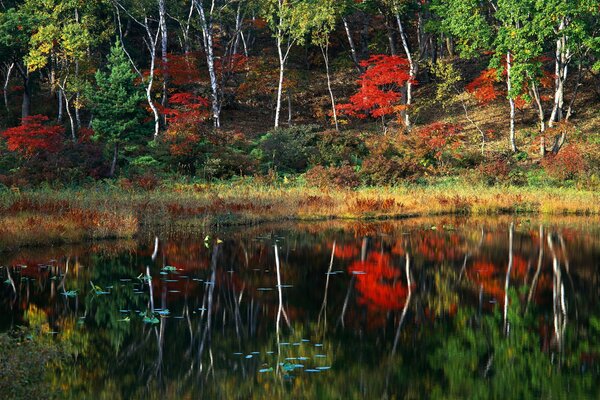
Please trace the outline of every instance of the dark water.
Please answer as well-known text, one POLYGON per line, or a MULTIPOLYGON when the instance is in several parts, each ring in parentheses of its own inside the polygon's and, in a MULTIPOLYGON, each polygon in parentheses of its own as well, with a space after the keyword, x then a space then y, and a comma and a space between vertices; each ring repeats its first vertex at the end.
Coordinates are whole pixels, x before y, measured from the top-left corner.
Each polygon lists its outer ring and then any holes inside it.
POLYGON ((527 219, 461 219, 451 218, 400 222, 289 224, 237 228, 218 232, 149 232, 136 240, 28 250, 0 254, 0 332, 8 332, 23 324, 32 330, 31 339, 56 343, 68 356, 50 363, 45 378, 49 394, 56 393, 58 398, 174 398, 408 398, 487 398, 500 399, 555 398, 600 398, 600 227, 598 220, 575 218, 541 222, 527 219))

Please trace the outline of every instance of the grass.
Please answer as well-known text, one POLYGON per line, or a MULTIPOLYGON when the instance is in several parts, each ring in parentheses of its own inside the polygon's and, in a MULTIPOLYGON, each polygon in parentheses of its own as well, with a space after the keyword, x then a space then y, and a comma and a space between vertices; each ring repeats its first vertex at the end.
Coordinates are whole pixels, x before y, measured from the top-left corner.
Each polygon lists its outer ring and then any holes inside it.
POLYGON ((384 219, 457 214, 480 215, 511 214, 515 213, 553 215, 600 215, 600 193, 572 188, 499 186, 489 187, 454 181, 426 186, 413 185, 379 188, 362 188, 355 190, 313 188, 294 183, 262 184, 252 180, 244 180, 240 182, 208 184, 174 184, 152 191, 125 190, 106 184, 85 188, 57 190, 41 189, 18 192, 6 192, 0 198, 0 245, 4 248, 25 245, 62 243, 104 238, 133 237, 143 226, 164 225, 181 226, 250 224, 269 221, 292 220, 354 219, 384 219))

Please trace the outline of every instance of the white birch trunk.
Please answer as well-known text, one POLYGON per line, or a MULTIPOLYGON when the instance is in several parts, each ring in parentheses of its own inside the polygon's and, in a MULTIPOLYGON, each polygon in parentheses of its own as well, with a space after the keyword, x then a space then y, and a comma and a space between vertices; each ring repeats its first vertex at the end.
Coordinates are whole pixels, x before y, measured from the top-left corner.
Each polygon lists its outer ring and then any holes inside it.
POLYGON ((404 110, 403 115, 404 123, 408 131, 411 127, 410 115, 409 110, 412 103, 412 87, 418 71, 417 72, 418 67, 416 63, 411 54, 406 35, 401 20, 400 15, 396 12, 396 18, 398 26, 402 44, 406 57, 409 63, 409 75, 410 79, 406 84, 406 93, 405 102, 406 110, 404 110))
POLYGON ((515 133, 515 102, 511 94, 510 94, 512 86, 511 81, 511 69, 512 63, 510 50, 507 54, 507 64, 506 68, 507 72, 506 84, 507 84, 508 97, 510 108, 510 123, 509 138, 511 150, 515 153, 517 152, 516 140, 515 133))
MULTIPOLYGON (((212 21, 212 16, 211 20, 207 20, 203 6, 198 0, 194 0, 194 3, 200 15, 200 22, 202 30, 210 82, 211 88, 212 111, 213 123, 216 128, 220 127, 220 107, 218 84, 214 64, 213 38, 212 21)), ((213 14, 209 14, 210 17, 213 14)))

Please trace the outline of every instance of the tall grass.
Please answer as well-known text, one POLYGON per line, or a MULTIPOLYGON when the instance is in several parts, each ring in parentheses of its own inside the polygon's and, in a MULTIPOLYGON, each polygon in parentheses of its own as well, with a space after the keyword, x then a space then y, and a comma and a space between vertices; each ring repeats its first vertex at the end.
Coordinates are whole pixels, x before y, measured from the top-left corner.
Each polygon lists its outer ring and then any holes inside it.
POLYGON ((290 219, 307 220, 342 218, 352 219, 395 218, 456 214, 483 215, 521 213, 553 215, 600 215, 600 194, 592 191, 552 187, 536 188, 511 186, 501 187, 487 187, 458 182, 450 184, 424 186, 408 185, 393 187, 361 188, 354 190, 309 187, 299 184, 270 183, 266 184, 250 180, 236 182, 210 184, 172 184, 153 191, 127 190, 105 184, 79 189, 66 189, 60 190, 42 189, 6 193, 0 197, 0 244, 23 243, 46 243, 110 237, 129 237, 135 234, 141 225, 170 224, 243 224, 290 219))

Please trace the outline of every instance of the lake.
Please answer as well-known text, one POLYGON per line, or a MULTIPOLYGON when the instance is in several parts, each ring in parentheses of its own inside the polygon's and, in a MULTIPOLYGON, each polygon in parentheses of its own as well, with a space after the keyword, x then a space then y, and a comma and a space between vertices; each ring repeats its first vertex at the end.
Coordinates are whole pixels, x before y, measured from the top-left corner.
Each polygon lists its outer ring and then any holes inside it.
MULTIPOLYGON (((147 226, 136 240, 104 241, 0 253, 0 332, 14 332, 18 326, 29 326, 27 341, 54 344, 67 355, 50 361, 43 384, 59 398, 161 399, 200 398, 407 398, 501 399, 550 398, 600 398, 600 222, 597 218, 571 217, 542 220, 532 217, 441 217, 378 222, 332 221, 313 223, 285 223, 206 230, 147 226)), ((9 356, 14 349, 2 348, 9 356)))

